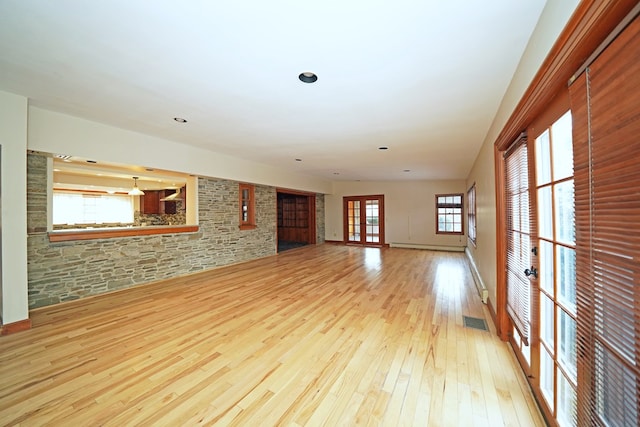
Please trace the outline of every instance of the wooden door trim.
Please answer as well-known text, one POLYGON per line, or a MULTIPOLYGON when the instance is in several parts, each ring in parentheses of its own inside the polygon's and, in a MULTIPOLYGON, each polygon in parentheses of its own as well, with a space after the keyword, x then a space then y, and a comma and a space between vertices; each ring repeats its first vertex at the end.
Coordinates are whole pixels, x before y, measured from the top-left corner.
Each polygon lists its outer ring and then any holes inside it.
POLYGON ((506 217, 505 212, 506 206, 505 193, 505 181, 504 177, 505 169, 502 153, 496 145, 494 149, 495 165, 496 207, 497 211, 496 220, 496 248, 497 252, 496 275, 497 280, 496 293, 496 303, 495 307, 496 313, 496 331, 501 340, 506 341, 508 340, 511 324, 506 308, 507 302, 507 289, 506 285, 507 281, 506 268, 507 253, 506 244, 506 217))
POLYGON ((316 226, 317 222, 316 213, 316 198, 315 194, 311 195, 307 195, 308 205, 308 244, 317 244, 317 230, 316 226))
POLYGON ((567 87, 567 83, 580 68, 588 57, 599 47, 616 27, 632 10, 637 4, 637 0, 585 0, 579 4, 555 43, 497 138, 496 143, 500 151, 506 150, 512 141, 540 114, 555 95, 567 87))

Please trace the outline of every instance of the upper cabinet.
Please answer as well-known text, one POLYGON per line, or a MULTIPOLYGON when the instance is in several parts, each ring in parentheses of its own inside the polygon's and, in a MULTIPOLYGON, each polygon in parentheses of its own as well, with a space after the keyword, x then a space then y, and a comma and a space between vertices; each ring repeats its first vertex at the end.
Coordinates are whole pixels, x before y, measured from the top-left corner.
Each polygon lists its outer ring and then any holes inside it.
POLYGON ((169 189, 167 190, 145 190, 145 194, 140 197, 140 210, 141 214, 176 214, 178 211, 178 206, 179 202, 185 203, 185 188, 181 188, 178 196, 170 200, 163 200, 166 198, 176 193, 176 190, 169 189))
POLYGON ((160 191, 156 191, 146 190, 144 195, 140 196, 140 212, 143 214, 160 214, 160 201, 159 203, 160 195, 160 191))

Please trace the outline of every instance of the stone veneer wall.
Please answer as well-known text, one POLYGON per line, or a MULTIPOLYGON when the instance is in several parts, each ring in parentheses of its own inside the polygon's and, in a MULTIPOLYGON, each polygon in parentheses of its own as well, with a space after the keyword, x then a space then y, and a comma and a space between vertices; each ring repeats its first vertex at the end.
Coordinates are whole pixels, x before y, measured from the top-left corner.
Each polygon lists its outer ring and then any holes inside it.
POLYGON ((325 205, 324 194, 316 194, 316 244, 321 244, 325 243, 325 205))
POLYGON ((27 154, 27 233, 47 232, 47 159, 41 155, 27 154))
MULTIPOLYGON (((46 192, 47 188, 46 157, 30 154, 28 158, 28 277, 29 307, 34 308, 49 305, 168 278, 276 254, 277 201, 275 187, 255 186, 257 228, 253 230, 239 230, 238 199, 238 182, 209 178, 198 178, 199 204, 199 231, 195 233, 158 235, 50 243, 46 231, 46 192)), ((324 229, 324 209, 318 217, 318 227, 324 229)))

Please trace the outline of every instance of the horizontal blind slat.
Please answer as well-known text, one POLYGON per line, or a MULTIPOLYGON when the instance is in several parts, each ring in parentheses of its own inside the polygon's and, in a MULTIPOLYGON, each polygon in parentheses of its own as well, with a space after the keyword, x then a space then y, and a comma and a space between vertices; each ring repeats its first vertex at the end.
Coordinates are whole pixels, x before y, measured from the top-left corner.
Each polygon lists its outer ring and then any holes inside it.
POLYGON ((523 133, 516 148, 510 150, 505 158, 505 194, 507 218, 507 252, 506 256, 507 266, 507 313, 522 336, 523 341, 527 346, 529 341, 531 295, 530 282, 524 274, 525 269, 529 268, 530 246, 530 225, 531 221, 529 206, 529 175, 526 138, 523 133))
POLYGON ((578 374, 578 413, 582 425, 597 425, 637 426, 640 400, 640 262, 638 257, 640 252, 640 135, 640 21, 636 18, 629 26, 570 88, 573 122, 576 217, 576 250, 578 374))

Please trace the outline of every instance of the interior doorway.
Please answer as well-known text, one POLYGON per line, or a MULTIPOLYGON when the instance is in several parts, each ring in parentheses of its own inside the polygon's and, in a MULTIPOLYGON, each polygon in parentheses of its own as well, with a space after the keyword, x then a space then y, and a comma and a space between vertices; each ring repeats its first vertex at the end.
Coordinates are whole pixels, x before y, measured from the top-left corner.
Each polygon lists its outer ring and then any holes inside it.
POLYGON ((384 195, 374 195, 372 196, 348 196, 343 198, 344 223, 344 235, 345 243, 350 244, 356 244, 372 246, 381 246, 385 244, 384 229, 384 195))
POLYGON ((277 190, 277 226, 278 252, 301 247, 307 245, 316 243, 316 211, 315 194, 304 193, 287 190, 277 190))

